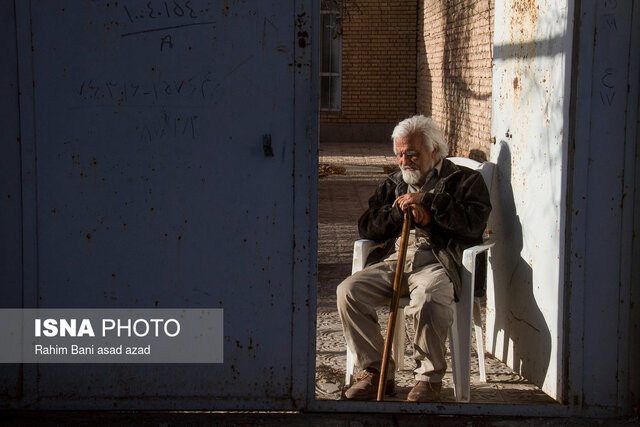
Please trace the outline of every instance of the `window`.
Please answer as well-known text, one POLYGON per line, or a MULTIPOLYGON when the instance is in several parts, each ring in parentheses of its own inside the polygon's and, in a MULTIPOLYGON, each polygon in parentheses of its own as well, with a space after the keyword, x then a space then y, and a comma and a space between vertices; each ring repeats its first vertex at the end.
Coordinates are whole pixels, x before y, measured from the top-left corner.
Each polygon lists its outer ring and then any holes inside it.
POLYGON ((320 92, 320 109, 324 111, 341 111, 341 58, 342 38, 340 9, 339 2, 335 1, 322 1, 321 18, 321 43, 320 92))

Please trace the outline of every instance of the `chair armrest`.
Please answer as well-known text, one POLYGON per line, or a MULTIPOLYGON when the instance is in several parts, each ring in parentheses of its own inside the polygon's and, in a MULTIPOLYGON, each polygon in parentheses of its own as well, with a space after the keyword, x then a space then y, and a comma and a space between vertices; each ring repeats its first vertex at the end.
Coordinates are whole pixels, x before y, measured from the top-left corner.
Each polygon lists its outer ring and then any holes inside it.
POLYGON ((464 250, 463 255, 463 265, 469 272, 473 271, 476 256, 481 253, 486 251, 495 245, 495 241, 492 239, 486 239, 483 243, 475 246, 470 247, 464 250))
POLYGON ((354 249, 352 265, 352 274, 353 274, 361 270, 365 267, 367 257, 375 248, 380 247, 384 245, 384 243, 378 243, 372 240, 365 239, 361 239, 354 242, 354 249))

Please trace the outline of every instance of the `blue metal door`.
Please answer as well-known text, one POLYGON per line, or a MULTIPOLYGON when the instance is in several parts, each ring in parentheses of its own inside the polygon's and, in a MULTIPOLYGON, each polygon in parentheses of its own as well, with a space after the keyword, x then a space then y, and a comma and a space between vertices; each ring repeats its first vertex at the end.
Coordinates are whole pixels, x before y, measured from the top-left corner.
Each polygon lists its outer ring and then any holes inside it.
POLYGON ((224 308, 224 363, 208 365, 25 365, 22 399, 11 406, 137 408, 295 408, 306 402, 310 308, 315 203, 313 171, 316 145, 316 81, 312 71, 311 31, 315 8, 308 1, 262 2, 189 0, 108 2, 42 1, 16 2, 20 103, 21 165, 12 164, 22 178, 22 281, 23 306, 54 308, 224 308))

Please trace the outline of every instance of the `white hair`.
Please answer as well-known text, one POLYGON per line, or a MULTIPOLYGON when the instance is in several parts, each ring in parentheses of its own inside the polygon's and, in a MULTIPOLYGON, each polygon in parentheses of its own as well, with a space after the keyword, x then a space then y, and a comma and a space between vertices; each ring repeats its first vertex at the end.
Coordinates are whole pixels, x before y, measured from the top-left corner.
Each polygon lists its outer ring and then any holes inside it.
POLYGON ((417 134, 421 134, 423 143, 429 152, 433 152, 437 148, 436 158, 439 160, 447 156, 448 152, 448 146, 444 138, 442 133, 432 118, 421 115, 416 115, 399 122, 395 127, 392 134, 392 140, 394 143, 394 153, 395 151, 395 142, 396 138, 410 137, 417 134))

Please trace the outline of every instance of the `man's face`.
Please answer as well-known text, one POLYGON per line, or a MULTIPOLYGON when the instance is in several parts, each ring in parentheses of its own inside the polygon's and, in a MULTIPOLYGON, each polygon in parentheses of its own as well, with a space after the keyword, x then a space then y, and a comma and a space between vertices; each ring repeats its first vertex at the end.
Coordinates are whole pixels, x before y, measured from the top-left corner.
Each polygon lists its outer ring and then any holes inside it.
POLYGON ((423 143, 421 135, 413 135, 408 137, 400 137, 395 139, 394 143, 396 156, 403 176, 403 180, 408 184, 419 185, 423 185, 427 173, 432 169, 435 164, 435 160, 437 149, 432 152, 428 152, 423 143))

